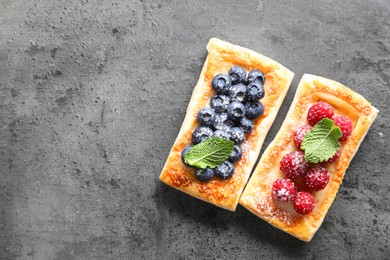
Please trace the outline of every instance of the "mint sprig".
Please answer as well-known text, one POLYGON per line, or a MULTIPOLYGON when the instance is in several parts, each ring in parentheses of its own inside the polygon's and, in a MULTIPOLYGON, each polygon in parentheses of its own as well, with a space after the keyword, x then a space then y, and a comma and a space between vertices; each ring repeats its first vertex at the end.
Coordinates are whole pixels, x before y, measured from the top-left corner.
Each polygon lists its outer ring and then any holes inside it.
POLYGON ((313 163, 317 163, 325 161, 329 159, 334 155, 335 155, 340 145, 338 139, 343 135, 339 127, 334 125, 334 121, 330 119, 324 118, 313 127, 304 137, 301 146, 305 153, 305 159, 309 162, 313 163))
POLYGON ((222 163, 227 159, 228 159, 232 152, 234 146, 234 142, 232 141, 221 138, 214 137, 209 139, 192 147, 186 155, 185 154, 184 161, 189 165, 194 166, 198 168, 204 169, 208 167, 210 168, 214 168, 222 163))

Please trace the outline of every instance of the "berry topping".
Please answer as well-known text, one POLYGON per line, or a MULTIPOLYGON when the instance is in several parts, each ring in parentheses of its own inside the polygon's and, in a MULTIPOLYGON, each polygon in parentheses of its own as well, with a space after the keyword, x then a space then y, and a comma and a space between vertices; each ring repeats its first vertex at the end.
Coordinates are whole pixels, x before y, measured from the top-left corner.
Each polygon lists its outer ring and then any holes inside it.
POLYGON ((196 129, 195 129, 192 135, 192 142, 195 144, 201 143, 202 142, 209 138, 213 135, 213 132, 211 128, 202 126, 196 129))
POLYGON ((301 151, 294 151, 284 155, 280 163, 280 170, 284 173, 286 177, 292 179, 296 179, 299 177, 303 177, 307 172, 309 168, 309 164, 305 161, 304 157, 304 153, 301 151))
POLYGON ((241 128, 237 127, 232 127, 228 132, 231 136, 231 140, 234 141, 235 144, 240 144, 244 142, 245 140, 245 134, 243 130, 241 128))
POLYGON ((217 93, 218 94, 227 94, 229 89, 232 85, 232 82, 229 76, 225 74, 219 74, 215 76, 212 81, 212 86, 217 93))
POLYGON ((185 155, 187 154, 192 147, 193 146, 188 146, 182 151, 181 158, 182 162, 186 165, 189 166, 184 160, 185 155))
POLYGON ((240 146, 239 145, 235 145, 231 154, 229 158, 227 159, 231 162, 235 162, 239 160, 241 158, 242 154, 242 150, 240 146))
POLYGON ((245 81, 246 79, 246 70, 240 66, 234 66, 229 70, 229 74, 233 84, 241 83, 245 81))
POLYGON ((240 122, 239 127, 245 132, 243 133, 248 133, 252 131, 254 127, 254 125, 253 121, 245 117, 240 120, 240 122))
POLYGON ((305 215, 309 214, 313 209, 315 204, 315 199, 313 195, 308 192, 302 191, 300 192, 298 192, 294 200, 294 205, 293 205, 296 212, 300 214, 305 215))
POLYGON ((264 85, 265 81, 265 75, 260 71, 255 69, 250 72, 249 72, 247 81, 250 83, 255 81, 259 81, 260 83, 264 85))
POLYGON ((348 117, 344 116, 335 116, 331 119, 333 119, 335 125, 339 127, 342 133, 342 137, 338 139, 341 141, 345 141, 349 138, 351 134, 353 129, 353 125, 351 120, 348 117))
POLYGON ((228 118, 234 121, 238 121, 245 116, 246 110, 245 106, 242 103, 238 102, 231 102, 228 108, 228 118))
POLYGON ((216 95, 212 97, 210 103, 211 107, 215 110, 216 113, 221 113, 226 112, 227 109, 230 103, 230 100, 228 96, 224 95, 216 95))
POLYGON ((213 125, 214 129, 219 130, 228 130, 233 126, 233 122, 229 119, 228 120, 228 115, 225 113, 221 114, 216 114, 215 120, 213 125))
POLYGON ((200 125, 203 126, 212 126, 215 120, 215 113, 214 109, 210 108, 204 108, 200 110, 197 116, 197 119, 200 125))
POLYGON ((245 85, 241 83, 234 85, 230 87, 229 92, 229 97, 231 101, 233 101, 244 102, 244 101, 246 97, 246 93, 247 89, 245 85))
POLYGON ((309 132, 312 128, 312 126, 308 125, 302 125, 295 129, 293 133, 294 142, 297 148, 300 149, 302 141, 307 132, 309 132))
POLYGON ((213 169, 207 168, 205 169, 197 169, 196 172, 196 178, 200 181, 205 182, 209 180, 214 177, 215 174, 213 169))
POLYGON ((224 180, 230 178, 233 174, 235 169, 232 163, 228 161, 226 161, 219 165, 215 168, 214 169, 215 176, 219 178, 224 180))
POLYGON ((339 158, 341 154, 342 148, 341 144, 335 155, 326 161, 322 163, 325 163, 330 164, 336 162, 339 158))
MULTIPOLYGON (((253 131, 254 127, 254 119, 261 116, 264 112, 264 105, 259 101, 265 94, 263 85, 265 81, 265 76, 260 70, 252 70, 248 75, 248 81, 246 70, 240 66, 232 66, 228 74, 218 74, 212 80, 211 84, 216 93, 210 100, 210 107, 204 107, 198 112, 197 117, 200 127, 196 128, 192 133, 192 140, 194 147, 194 153, 187 154, 187 161, 193 166, 197 168, 196 173, 196 177, 199 181, 206 182, 215 176, 224 180, 230 178, 234 173, 235 169, 233 164, 241 159, 243 152, 240 146, 245 140, 245 134, 253 131), (196 148, 206 150, 210 148, 212 142, 221 146, 229 146, 229 150, 223 155, 217 155, 221 158, 213 164, 208 162, 194 163, 189 159, 195 152, 196 148), (221 138, 226 140, 208 138, 213 137, 221 138), (198 144, 205 141, 206 142, 198 146, 198 144), (249 89, 246 87, 249 83, 249 89), (234 141, 234 145, 230 141, 234 141)), ((185 165, 184 158, 192 147, 188 146, 182 151, 181 158, 185 165)), ((216 150, 221 148, 215 147, 216 150)))
POLYGON ((264 107, 262 103, 260 102, 248 102, 245 104, 246 112, 246 117, 250 118, 248 119, 253 119, 257 118, 263 114, 264 112, 264 107))
POLYGON ((322 101, 319 101, 311 106, 309 109, 307 116, 307 121, 308 119, 309 124, 313 126, 324 118, 328 118, 330 119, 332 118, 334 114, 333 107, 327 103, 322 101))
POLYGON ((314 167, 310 169, 304 178, 304 182, 307 187, 314 191, 318 191, 324 189, 328 183, 330 178, 329 173, 326 168, 323 167, 319 165, 315 165, 314 167))
POLYGON ((297 193, 297 190, 295 186, 294 182, 289 179, 285 178, 280 178, 274 182, 272 186, 272 194, 275 199, 282 202, 286 202, 293 201, 297 193))
POLYGON ((212 138, 213 137, 217 137, 222 138, 229 140, 231 139, 231 135, 225 130, 216 130, 213 134, 212 138))
POLYGON ((265 96, 265 93, 264 88, 260 81, 255 81, 253 82, 248 84, 247 89, 246 96, 248 101, 257 101, 261 99, 265 96))

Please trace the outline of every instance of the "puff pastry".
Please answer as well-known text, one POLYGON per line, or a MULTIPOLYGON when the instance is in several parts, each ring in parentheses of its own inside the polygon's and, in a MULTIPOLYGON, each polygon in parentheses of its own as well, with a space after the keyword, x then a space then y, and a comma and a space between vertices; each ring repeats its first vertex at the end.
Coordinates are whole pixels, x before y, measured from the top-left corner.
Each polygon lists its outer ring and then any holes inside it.
POLYGON ((374 120, 379 111, 368 102, 365 98, 339 83, 322 77, 305 74, 301 80, 291 106, 282 126, 277 135, 262 156, 240 199, 241 204, 256 215, 278 228, 308 243, 312 238, 322 223, 325 216, 335 197, 347 169, 360 144, 374 120), (272 183, 283 175, 279 168, 280 161, 284 154, 295 150, 293 138, 293 130, 296 125, 304 124, 309 107, 318 101, 324 101, 333 106, 336 115, 348 116, 353 121, 353 129, 351 137, 344 143, 341 155, 337 162, 327 166, 330 176, 330 181, 325 189, 313 194, 316 200, 315 207, 311 213, 305 216, 297 214, 293 209, 292 204, 276 202, 272 199, 271 190, 272 183))
POLYGON ((253 51, 212 37, 207 46, 208 54, 197 84, 194 89, 183 124, 173 146, 160 176, 160 180, 173 187, 197 198, 229 210, 235 211, 240 196, 257 158, 266 135, 272 124, 284 99, 293 78, 294 73, 273 60, 253 51), (191 134, 198 125, 196 118, 197 114, 201 108, 208 106, 210 99, 215 93, 211 85, 212 78, 219 73, 228 74, 229 69, 234 65, 238 65, 249 71, 255 69, 261 70, 266 75, 265 90, 265 96, 262 100, 265 109, 263 115, 254 121, 254 130, 247 136, 246 141, 242 144, 243 156, 235 165, 235 173, 230 179, 222 180, 215 178, 207 182, 201 182, 196 179, 194 169, 183 164, 181 160, 181 153, 184 148, 191 144, 191 134))

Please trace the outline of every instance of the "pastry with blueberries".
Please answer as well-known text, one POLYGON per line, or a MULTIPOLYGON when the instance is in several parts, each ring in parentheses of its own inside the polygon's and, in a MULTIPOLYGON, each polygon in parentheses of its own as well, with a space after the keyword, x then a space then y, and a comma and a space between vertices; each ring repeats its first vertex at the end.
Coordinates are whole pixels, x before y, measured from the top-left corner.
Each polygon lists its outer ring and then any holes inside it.
POLYGON ((234 211, 237 206, 239 198, 244 188, 259 154, 263 142, 276 116, 288 90, 294 75, 291 71, 269 58, 248 49, 241 47, 213 38, 207 45, 208 55, 198 82, 194 89, 183 124, 173 146, 160 176, 160 180, 169 185, 188 194, 222 208, 234 211))

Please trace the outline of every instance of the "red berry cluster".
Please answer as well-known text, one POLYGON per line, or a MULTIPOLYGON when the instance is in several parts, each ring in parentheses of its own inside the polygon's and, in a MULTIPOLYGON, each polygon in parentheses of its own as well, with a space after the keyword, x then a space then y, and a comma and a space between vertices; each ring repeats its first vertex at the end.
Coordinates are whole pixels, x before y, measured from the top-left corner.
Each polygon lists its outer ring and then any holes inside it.
POLYGON ((310 192, 304 191, 299 191, 294 181, 299 179, 303 179, 303 184, 306 190, 313 192, 324 189, 328 184, 330 177, 328 170, 323 165, 330 164, 335 162, 339 159, 342 149, 341 143, 340 147, 334 156, 326 161, 316 165, 310 165, 304 158, 304 153, 301 149, 301 144, 304 137, 312 128, 313 126, 324 118, 328 118, 333 120, 336 126, 339 126, 343 136, 338 141, 346 141, 350 136, 353 129, 353 125, 350 119, 345 116, 334 116, 334 111, 332 106, 325 102, 320 101, 312 105, 308 111, 307 118, 309 125, 303 125, 296 128, 293 133, 293 137, 295 145, 299 150, 288 153, 284 155, 280 163, 280 168, 286 178, 280 178, 273 183, 272 188, 272 194, 275 199, 281 202, 288 202, 292 201, 296 212, 303 215, 309 214, 313 209, 315 205, 315 198, 310 192))

